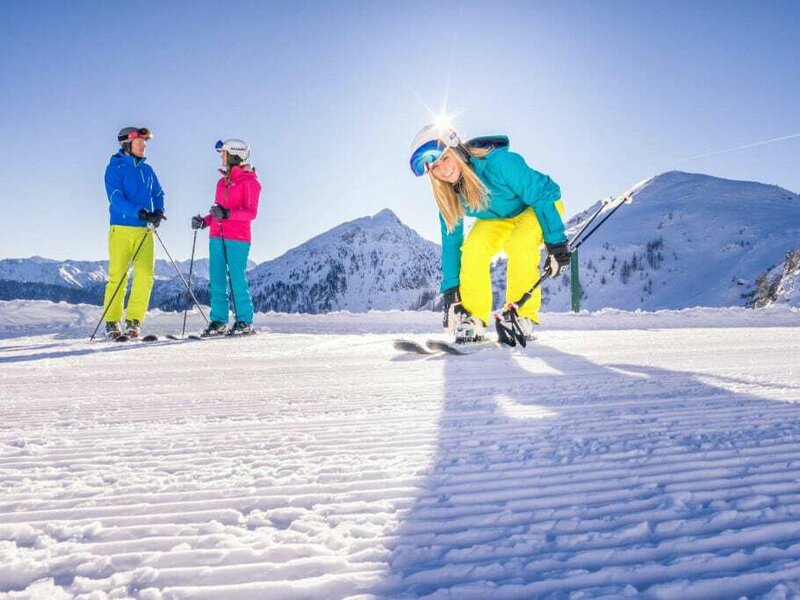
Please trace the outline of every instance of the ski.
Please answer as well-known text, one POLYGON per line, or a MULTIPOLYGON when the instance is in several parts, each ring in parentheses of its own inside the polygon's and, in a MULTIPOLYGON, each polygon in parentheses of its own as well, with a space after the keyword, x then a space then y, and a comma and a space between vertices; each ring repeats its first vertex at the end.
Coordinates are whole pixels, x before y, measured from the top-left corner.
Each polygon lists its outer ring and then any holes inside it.
POLYGON ((435 339, 430 339, 426 341, 426 345, 430 350, 445 353, 451 355, 467 355, 472 354, 486 348, 495 348, 499 347, 496 341, 486 340, 478 342, 463 343, 461 344, 435 339))
POLYGON ((434 351, 415 341, 406 339, 396 339, 393 343, 395 349, 406 352, 424 355, 430 355, 435 353, 434 351))
POLYGON ((139 338, 133 338, 125 334, 122 334, 111 340, 114 342, 120 343, 129 342, 154 342, 159 340, 158 336, 151 334, 146 335, 139 338))
MULTIPOLYGON (((233 338, 244 337, 250 337, 256 335, 256 331, 252 331, 248 333, 231 333, 229 332, 224 334, 218 335, 203 336, 202 334, 191 334, 187 335, 185 339, 196 340, 204 340, 233 338)), ((176 336, 169 339, 182 339, 176 336)))
POLYGON ((405 339, 398 339, 394 340, 393 345, 395 349, 413 354, 428 355, 444 354, 453 355, 469 355, 486 348, 494 348, 501 347, 494 341, 488 340, 481 342, 458 344, 434 338, 426 340, 423 344, 413 340, 405 339))

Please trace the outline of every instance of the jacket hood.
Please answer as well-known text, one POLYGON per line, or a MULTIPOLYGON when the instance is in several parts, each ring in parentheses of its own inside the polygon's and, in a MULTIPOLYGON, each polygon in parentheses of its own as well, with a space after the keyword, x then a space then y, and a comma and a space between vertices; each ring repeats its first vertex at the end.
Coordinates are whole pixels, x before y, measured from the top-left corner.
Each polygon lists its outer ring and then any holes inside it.
POLYGON ((504 135, 496 135, 492 136, 485 136, 473 138, 467 141, 467 146, 471 148, 490 149, 490 150, 501 149, 509 149, 510 145, 510 141, 508 137, 504 135))

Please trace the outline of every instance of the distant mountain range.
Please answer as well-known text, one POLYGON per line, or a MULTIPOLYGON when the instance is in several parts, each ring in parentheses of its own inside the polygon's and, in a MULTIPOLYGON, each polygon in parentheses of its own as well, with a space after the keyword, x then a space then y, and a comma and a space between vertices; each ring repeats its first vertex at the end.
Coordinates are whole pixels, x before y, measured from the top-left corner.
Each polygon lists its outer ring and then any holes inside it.
MULTIPOLYGON (((667 172, 634 187, 632 204, 621 208, 580 251, 581 305, 590 311, 605 307, 651 310, 697 306, 765 306, 776 302, 800 306, 800 196, 784 189, 758 183, 728 180, 680 172, 667 172)), ((440 275, 441 246, 420 237, 387 209, 375 215, 344 223, 271 260, 251 267, 248 275, 257 311, 321 313, 342 310, 354 312, 395 309, 436 309, 440 275)), ((106 261, 58 261, 37 257, 0 260, 0 299, 45 299, 78 303, 101 304, 106 272, 106 261)), ((186 305, 185 292, 168 261, 158 260, 151 307, 181 311, 186 305)), ((568 274, 545 284, 543 302, 546 310, 564 311, 570 308, 570 282, 568 274)), ((192 285, 202 303, 208 301, 208 260, 195 261, 192 285)), ((496 305, 502 303, 505 262, 501 257, 493 267, 496 305)), ((596 207, 591 207, 567 222, 568 231, 575 232, 596 207)), ((188 275, 188 260, 178 264, 183 274, 188 275)))

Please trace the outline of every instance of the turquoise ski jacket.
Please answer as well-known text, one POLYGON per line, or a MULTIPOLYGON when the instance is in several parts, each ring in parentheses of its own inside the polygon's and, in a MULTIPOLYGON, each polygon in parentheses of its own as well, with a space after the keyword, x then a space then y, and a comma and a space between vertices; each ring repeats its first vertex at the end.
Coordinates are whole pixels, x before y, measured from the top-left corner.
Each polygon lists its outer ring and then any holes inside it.
MULTIPOLYGON (((521 155, 508 151, 508 138, 503 136, 491 139, 501 141, 485 158, 470 157, 470 162, 475 172, 489 191, 489 203, 485 209, 473 212, 465 204, 466 215, 480 219, 502 219, 515 217, 531 206, 541 226, 546 244, 566 242, 565 227, 555 204, 561 197, 560 187, 548 176, 528 167, 521 155)), ((464 225, 462 219, 452 232, 448 232, 446 223, 440 213, 442 244, 442 278, 440 292, 460 285, 461 248, 464 240, 464 225)))

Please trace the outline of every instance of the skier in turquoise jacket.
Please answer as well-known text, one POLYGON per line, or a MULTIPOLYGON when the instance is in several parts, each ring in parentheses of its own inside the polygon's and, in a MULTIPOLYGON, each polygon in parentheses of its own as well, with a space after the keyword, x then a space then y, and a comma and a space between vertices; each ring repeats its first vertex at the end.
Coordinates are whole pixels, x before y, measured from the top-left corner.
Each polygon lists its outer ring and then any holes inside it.
MULTIPOLYGON (((446 326, 457 342, 479 341, 482 337, 492 309, 491 260, 503 249, 508 255, 506 304, 513 303, 534 284, 538 276, 539 249, 543 243, 548 249, 548 270, 557 275, 569 262, 570 256, 561 214, 563 210, 560 187, 548 176, 529 167, 521 155, 509 151, 509 139, 505 136, 484 137, 465 141, 452 128, 428 125, 418 133, 412 145, 411 169, 418 176, 428 173, 439 212, 442 242, 442 281, 440 290, 444 296, 446 326), (476 221, 468 235, 464 235, 464 217, 474 217, 476 221)), ((531 337, 541 304, 541 294, 538 288, 531 298, 518 312, 526 337, 531 337)))

